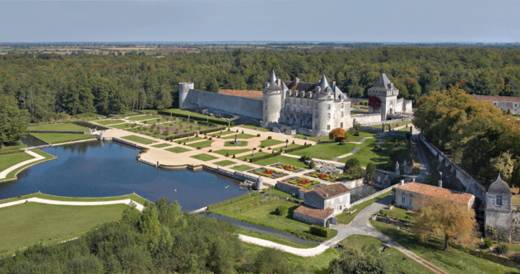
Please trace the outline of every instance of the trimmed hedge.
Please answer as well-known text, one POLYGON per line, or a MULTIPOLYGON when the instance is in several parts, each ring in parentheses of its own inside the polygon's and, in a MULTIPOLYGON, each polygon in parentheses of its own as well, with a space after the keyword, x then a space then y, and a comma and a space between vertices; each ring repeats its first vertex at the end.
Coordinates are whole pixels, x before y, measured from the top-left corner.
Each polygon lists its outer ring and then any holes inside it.
POLYGON ((314 226, 310 226, 309 231, 312 235, 314 235, 326 238, 328 237, 328 231, 327 229, 323 227, 316 226, 312 225, 314 226))

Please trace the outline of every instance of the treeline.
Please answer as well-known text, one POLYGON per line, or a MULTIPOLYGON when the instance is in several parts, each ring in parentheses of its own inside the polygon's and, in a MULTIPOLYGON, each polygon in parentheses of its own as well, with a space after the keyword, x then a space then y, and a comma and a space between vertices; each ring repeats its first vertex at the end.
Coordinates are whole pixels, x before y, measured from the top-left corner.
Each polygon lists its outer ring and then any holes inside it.
POLYGON ((317 81, 321 73, 325 73, 352 97, 364 96, 381 71, 386 72, 396 84, 404 97, 415 99, 434 90, 444 89, 456 85, 472 93, 490 95, 520 96, 520 49, 512 48, 444 48, 383 47, 379 48, 329 49, 238 50, 218 51, 203 50, 199 53, 183 53, 161 56, 107 56, 85 55, 69 56, 47 55, 11 54, 0 57, 0 93, 15 97, 20 107, 29 111, 33 121, 54 119, 58 113, 71 115, 93 112, 104 114, 152 108, 161 109, 175 105, 177 83, 181 81, 194 81, 196 88, 211 90, 223 88, 246 89, 262 89, 272 67, 276 69, 279 77, 288 80, 298 76, 302 81, 317 81))
POLYGON ((414 124, 420 128, 429 141, 451 156, 453 160, 483 184, 487 185, 496 179, 499 172, 504 180, 514 186, 520 186, 520 119, 506 114, 488 102, 480 102, 456 87, 452 89, 440 92, 434 92, 427 96, 421 97, 418 101, 418 108, 415 113, 414 124))
MULTIPOLYGON (((273 249, 247 248, 239 241, 232 226, 226 223, 203 216, 183 214, 178 204, 172 204, 162 199, 154 203, 148 203, 142 214, 131 208, 124 211, 121 221, 103 225, 76 240, 51 246, 38 245, 18 253, 13 257, 0 260, 0 273, 19 274, 46 274, 71 273, 80 274, 113 273, 257 273, 274 274, 297 273, 312 273, 312 269, 305 269, 286 254, 273 249)), ((385 273, 387 268, 392 267, 371 254, 365 254, 358 250, 346 249, 341 252, 341 257, 330 262, 328 273, 385 273)))

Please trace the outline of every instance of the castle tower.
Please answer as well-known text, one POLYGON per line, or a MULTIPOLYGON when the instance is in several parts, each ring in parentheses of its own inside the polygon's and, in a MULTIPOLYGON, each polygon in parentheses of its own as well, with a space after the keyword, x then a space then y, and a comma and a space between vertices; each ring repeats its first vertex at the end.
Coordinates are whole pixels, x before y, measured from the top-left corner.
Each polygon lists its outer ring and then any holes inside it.
POLYGON ((369 103, 369 112, 380 112, 382 120, 387 120, 388 116, 401 111, 397 109, 397 98, 399 91, 389 79, 385 73, 382 73, 379 78, 372 87, 368 89, 369 103))
POLYGON ((265 127, 272 123, 278 123, 279 121, 282 108, 282 95, 284 91, 283 83, 276 76, 276 75, 273 69, 269 81, 265 83, 265 86, 263 94, 263 114, 262 125, 265 127))
POLYGON ((512 194, 508 184, 501 179, 500 173, 496 180, 489 187, 486 193, 485 227, 487 235, 493 237, 503 240, 511 241, 512 207, 511 203, 512 199, 512 194))
POLYGON ((316 95, 316 107, 313 114, 313 128, 314 134, 319 135, 327 135, 330 131, 334 125, 332 123, 332 115, 334 112, 334 92, 330 86, 325 75, 322 75, 319 84, 316 86, 314 91, 316 95))
POLYGON ((186 98, 188 97, 189 91, 194 89, 194 83, 192 82, 180 82, 179 85, 179 108, 186 108, 187 106, 186 98))

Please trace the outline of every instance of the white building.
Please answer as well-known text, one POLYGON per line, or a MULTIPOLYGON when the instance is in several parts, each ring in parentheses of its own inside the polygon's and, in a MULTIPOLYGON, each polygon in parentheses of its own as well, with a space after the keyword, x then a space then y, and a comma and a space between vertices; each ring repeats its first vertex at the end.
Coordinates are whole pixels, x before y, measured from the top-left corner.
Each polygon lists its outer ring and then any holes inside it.
POLYGON ((402 98, 398 98, 399 90, 395 86, 388 78, 385 73, 381 73, 380 77, 372 87, 368 89, 369 103, 369 112, 381 112, 381 118, 383 121, 393 117, 395 115, 412 114, 412 100, 405 100, 402 98))

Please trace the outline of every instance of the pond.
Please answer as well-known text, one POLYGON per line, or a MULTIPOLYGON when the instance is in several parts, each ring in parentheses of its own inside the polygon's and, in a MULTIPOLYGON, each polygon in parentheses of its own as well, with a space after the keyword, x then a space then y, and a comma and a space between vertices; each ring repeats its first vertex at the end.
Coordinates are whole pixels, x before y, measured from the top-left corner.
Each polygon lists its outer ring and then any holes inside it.
POLYGON ((0 198, 6 198, 40 191, 48 194, 78 197, 96 197, 120 195, 134 192, 152 201, 157 200, 164 197, 171 201, 178 201, 184 210, 193 210, 246 193, 247 189, 243 189, 233 179, 205 171, 175 170, 169 170, 159 169, 137 161, 138 149, 114 142, 88 142, 76 144, 46 148, 43 150, 49 153, 55 155, 57 159, 33 166, 19 175, 19 179, 15 182, 0 184, 0 198))

